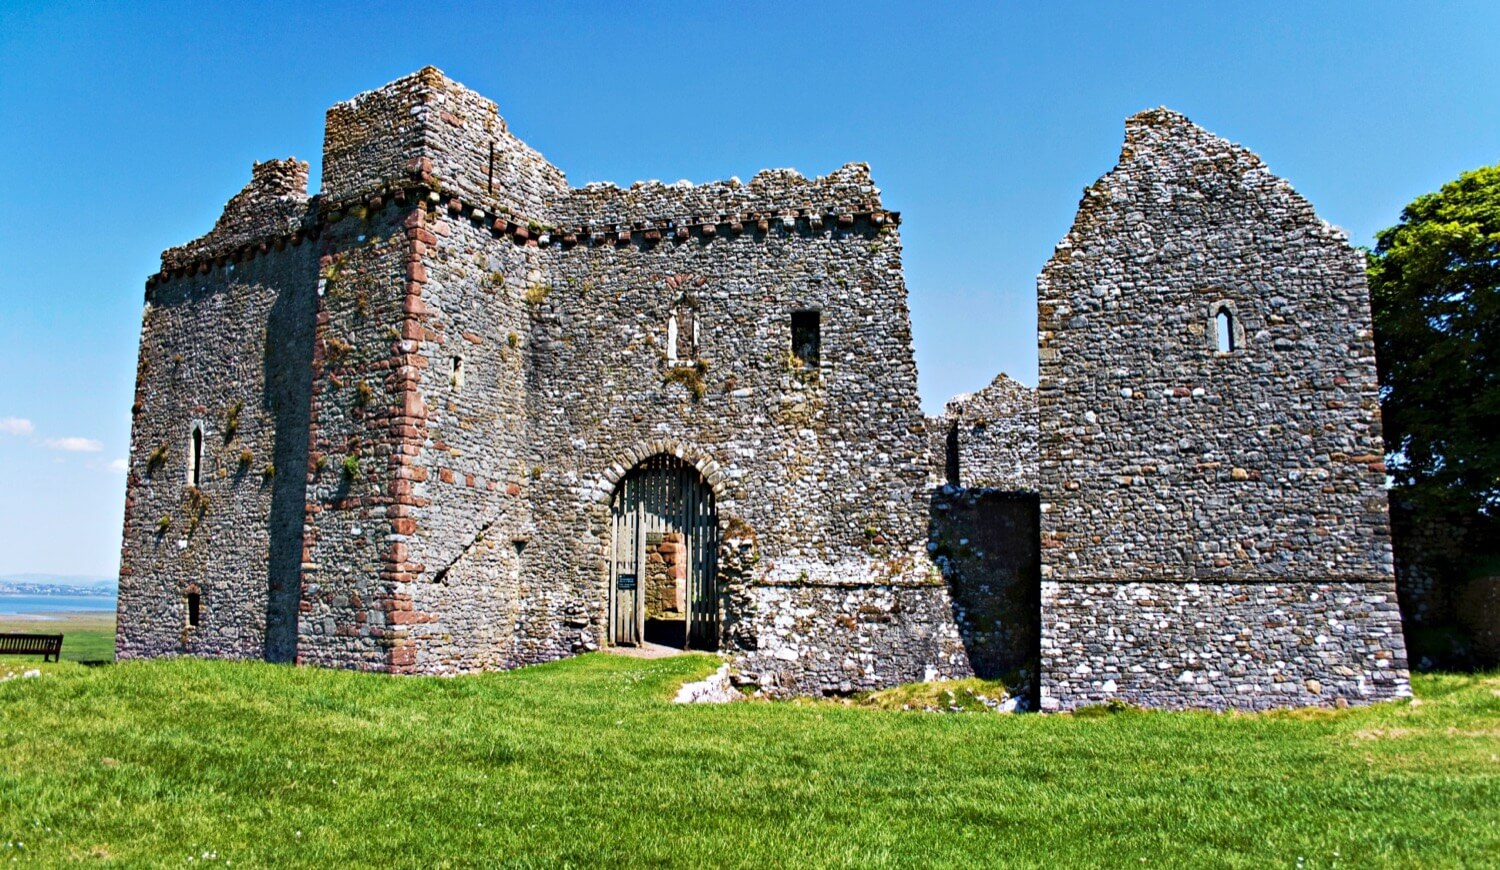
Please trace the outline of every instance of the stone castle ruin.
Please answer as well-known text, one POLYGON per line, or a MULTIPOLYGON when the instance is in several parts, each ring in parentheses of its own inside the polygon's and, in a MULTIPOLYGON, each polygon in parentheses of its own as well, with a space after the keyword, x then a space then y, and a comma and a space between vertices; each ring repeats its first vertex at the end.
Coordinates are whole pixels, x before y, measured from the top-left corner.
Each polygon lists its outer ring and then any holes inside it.
POLYGON ((147 280, 123 539, 118 646, 122 659, 182 654, 286 661, 399 673, 447 674, 513 667, 611 646, 656 643, 721 652, 739 680, 773 694, 837 693, 978 673, 1028 686, 1033 704, 1059 710, 1115 699, 1152 706, 1238 708, 1369 702, 1409 692, 1392 572, 1370 321, 1361 257, 1255 156, 1162 109, 1130 118, 1120 164, 1086 192, 1076 222, 1039 279, 1040 386, 1034 391, 1003 376, 929 420, 920 412, 896 212, 886 209, 863 164, 816 179, 777 169, 743 182, 569 186, 561 172, 509 132, 494 104, 428 68, 328 111, 320 192, 308 196, 306 163, 263 162, 207 236, 163 253, 161 271, 147 280))

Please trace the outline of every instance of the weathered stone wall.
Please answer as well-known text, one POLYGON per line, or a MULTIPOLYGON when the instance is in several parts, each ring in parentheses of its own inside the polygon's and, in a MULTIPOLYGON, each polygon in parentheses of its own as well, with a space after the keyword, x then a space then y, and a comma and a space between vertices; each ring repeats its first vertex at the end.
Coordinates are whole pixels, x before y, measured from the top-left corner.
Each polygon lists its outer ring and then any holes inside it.
POLYGON ((496 214, 540 213, 544 199, 564 187, 562 174, 507 132, 492 103, 428 69, 330 110, 325 153, 325 205, 334 224, 324 271, 352 289, 341 297, 326 297, 319 328, 327 335, 319 397, 318 445, 337 461, 359 460, 360 474, 315 482, 309 498, 316 570, 311 612, 327 614, 307 627, 325 640, 309 644, 307 655, 325 663, 434 673, 515 665, 521 599, 532 576, 522 561, 531 523, 522 488, 527 477, 523 446, 526 414, 521 340, 527 330, 522 295, 539 274, 536 248, 495 230, 496 214), (343 577, 329 576, 329 564, 342 565, 343 577))
POLYGON ((392 523, 410 508, 409 482, 395 477, 408 458, 404 445, 425 418, 425 409, 406 392, 413 357, 403 331, 407 240, 401 208, 388 206, 326 226, 320 238, 320 272, 315 282, 319 299, 312 367, 310 458, 306 473, 306 533, 298 660, 309 663, 384 669, 391 665, 399 623, 410 613, 409 601, 399 595, 405 571, 401 542, 392 540, 392 523))
POLYGON ((549 582, 530 545, 534 533, 530 504, 531 462, 527 428, 525 341, 528 319, 525 291, 541 272, 539 249, 497 236, 482 223, 443 207, 422 213, 420 286, 423 339, 416 350, 421 360, 418 389, 426 409, 425 440, 414 445, 412 495, 422 501, 412 512, 408 544, 413 567, 410 593, 419 619, 409 630, 416 652, 415 668, 427 673, 514 666, 523 660, 517 637, 524 630, 522 610, 532 589, 549 582))
POLYGON ((274 245, 279 251, 294 235, 299 242, 314 223, 316 203, 309 201, 307 190, 309 165, 291 158, 253 164, 251 182, 230 200, 211 231, 198 239, 162 253, 162 280, 172 273, 184 273, 191 263, 194 272, 205 274, 208 265, 221 266, 266 254, 274 245))
MULTIPOLYGON (((1319 221, 1309 205, 1249 152, 1207 133, 1173 112, 1155 109, 1130 118, 1119 165, 1086 191, 1076 222, 1039 278, 1040 406, 1043 578, 1067 586, 1056 600, 1084 612, 1096 600, 1101 625, 1112 624, 1110 584, 1210 582, 1240 588, 1247 584, 1366 584, 1360 595, 1394 599, 1372 335, 1362 260, 1339 231, 1319 221), (1215 315, 1221 308, 1232 312, 1235 344, 1230 351, 1216 347, 1215 315)), ((1066 706, 1082 696, 1064 690, 1069 673, 1091 662, 1077 659, 1082 621, 1077 613, 1056 614, 1044 597, 1043 687, 1066 706)), ((1120 642, 1120 696, 1139 695, 1134 664, 1152 673, 1161 651, 1138 637, 1120 642)), ((1406 668, 1395 610, 1380 610, 1366 627, 1388 618, 1391 641, 1396 673, 1406 668)), ((1238 615, 1249 624, 1251 649, 1274 642, 1253 605, 1238 615)), ((1237 703, 1231 694, 1183 692, 1183 704, 1222 706, 1237 703)), ((1404 676, 1373 686, 1371 698, 1405 691, 1404 676)), ((1179 703, 1153 688, 1153 703, 1179 703)))
POLYGON ((1197 128, 1179 115, 1158 109, 1130 119, 1120 165, 1086 191, 1078 219, 1039 279, 1042 481, 1048 506, 1043 531, 1051 579, 1287 581, 1308 577, 1389 580, 1391 568, 1372 336, 1362 258, 1283 181, 1271 174, 1253 154, 1197 128), (1244 332, 1243 348, 1217 353, 1210 325, 1218 302, 1230 303, 1244 332))
POLYGON ((1275 707, 1320 706, 1370 702, 1410 694, 1398 604, 1391 584, 1351 583, 1087 583, 1044 581, 1041 585, 1043 624, 1041 654, 1045 671, 1041 694, 1042 710, 1057 710, 1117 700, 1148 707, 1261 710, 1275 707))
POLYGON ((986 678, 1006 678, 1013 694, 1033 694, 1038 671, 1039 615, 1039 530, 1038 499, 1034 493, 1017 493, 1002 490, 945 486, 932 491, 929 549, 947 584, 962 640, 975 675, 986 678))
MULTIPOLYGON (((787 171, 764 172, 747 184, 559 188, 563 176, 518 142, 499 150, 510 157, 488 163, 498 124, 490 102, 424 72, 331 111, 328 162, 338 167, 361 135, 408 117, 426 137, 389 158, 373 142, 379 171, 339 168, 324 185, 333 222, 325 238, 325 281, 361 282, 365 295, 323 297, 314 450, 328 459, 311 487, 306 661, 444 672, 554 659, 606 642, 606 503, 621 472, 650 452, 643 445, 690 445, 695 463, 711 463, 721 521, 754 525, 765 556, 754 571, 754 585, 909 586, 946 600, 925 555, 925 454, 895 224, 861 165, 812 181, 787 171), (822 351, 815 367, 793 358, 791 315, 819 311, 822 351), (692 359, 668 360, 668 320, 697 323, 692 359), (349 456, 361 462, 357 479, 328 478, 349 456), (373 393, 362 411, 358 397, 335 398, 362 383, 373 393), (401 213, 407 248, 398 256, 392 222, 401 213), (409 193, 392 174, 398 163, 420 187, 409 193)), ((809 658, 841 653, 837 633, 804 650, 809 658)), ((896 622, 880 643, 896 644, 906 622, 896 622)), ((726 613, 745 635, 755 621, 726 613)), ((926 665, 892 671, 918 679, 926 665)), ((951 671, 945 652, 932 665, 951 671)))
POLYGON ((308 412, 308 378, 314 310, 315 245, 303 239, 306 165, 286 160, 256 165, 251 183, 233 199, 215 229, 200 240, 163 254, 163 272, 150 281, 142 327, 122 541, 117 652, 121 658, 184 654, 289 660, 294 652, 308 412), (198 486, 191 485, 189 467, 194 426, 203 431, 198 486), (200 625, 188 626, 187 593, 200 596, 200 625))
MULTIPOLYGON (((839 632, 836 601, 904 584, 923 590, 896 595, 934 596, 921 497, 927 462, 894 219, 885 216, 865 166, 851 165, 828 177, 811 181, 787 172, 763 173, 746 185, 591 187, 578 194, 576 221, 623 227, 604 234, 580 233, 576 247, 551 248, 552 269, 532 292, 530 419, 538 472, 534 499, 540 548, 551 571, 574 578, 580 607, 600 633, 606 597, 601 510, 613 485, 605 470, 633 464, 636 446, 658 439, 686 445, 713 461, 722 479, 714 483, 721 521, 740 521, 756 531, 761 556, 747 601, 759 619, 727 616, 784 657, 797 650, 799 666, 778 658, 779 672, 858 650, 858 632, 839 632), (826 606, 826 634, 794 646, 766 634, 784 606, 802 610, 826 606), (792 312, 818 311, 822 348, 815 368, 793 357, 792 312), (691 311, 699 341, 694 359, 668 359, 669 320, 691 311), (870 584, 867 592, 849 592, 848 585, 870 584), (823 583, 841 591, 816 592, 823 583)), ((886 647, 898 646, 896 635, 940 632, 925 619, 947 609, 925 606, 884 629, 886 647)), ((888 664, 866 680, 845 673, 830 685, 894 678, 918 679, 926 669, 888 664)), ((760 673, 754 653, 746 653, 745 668, 760 673)), ((806 686, 831 684, 809 671, 806 686)))
POLYGON ((909 682, 965 677, 973 674, 952 614, 953 604, 940 578, 927 584, 886 585, 873 583, 801 585, 791 584, 758 585, 748 588, 747 628, 757 639, 757 648, 731 655, 738 680, 754 684, 773 696, 800 694, 843 694, 909 682))
POLYGON ((686 611, 688 556, 684 537, 681 533, 669 532, 658 537, 647 536, 647 575, 645 579, 645 614, 647 619, 683 619, 686 611))
POLYGON ((963 393, 949 400, 942 415, 928 419, 931 460, 930 479, 933 483, 970 488, 989 488, 1019 492, 1037 491, 1038 421, 1036 392, 1002 373, 983 389, 975 393, 963 393))

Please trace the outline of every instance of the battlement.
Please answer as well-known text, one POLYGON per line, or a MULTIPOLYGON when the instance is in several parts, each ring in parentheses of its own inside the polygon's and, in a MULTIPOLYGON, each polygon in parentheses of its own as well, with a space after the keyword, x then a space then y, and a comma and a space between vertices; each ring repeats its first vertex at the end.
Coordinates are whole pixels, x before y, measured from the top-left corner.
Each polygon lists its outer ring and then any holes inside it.
POLYGON ((253 164, 251 181, 229 201, 213 229, 199 239, 163 252, 161 258, 163 272, 183 269, 230 254, 247 246, 289 237, 304 229, 313 217, 314 209, 307 193, 309 165, 293 158, 253 164))
POLYGON ((487 226, 493 234, 527 246, 595 247, 738 236, 744 233, 817 233, 826 228, 875 230, 900 223, 900 213, 885 210, 866 163, 850 163, 823 177, 808 178, 791 169, 764 169, 746 184, 734 179, 703 184, 638 182, 627 188, 598 183, 570 188, 563 172, 510 132, 495 103, 429 67, 330 107, 326 119, 321 192, 307 197, 308 164, 290 160, 256 164, 251 183, 227 205, 214 230, 198 240, 163 252, 162 271, 148 280, 148 288, 175 275, 201 273, 230 259, 252 257, 271 247, 297 243, 349 215, 377 211, 390 201, 402 206, 424 200, 432 209, 487 226))
POLYGON ((850 162, 829 175, 810 179, 791 169, 767 169, 756 174, 747 185, 737 178, 697 185, 681 182, 666 185, 658 181, 638 182, 625 189, 612 184, 597 183, 568 191, 551 209, 559 225, 622 226, 650 225, 697 226, 721 223, 793 222, 797 217, 851 222, 854 214, 882 213, 880 193, 871 180, 868 164, 850 162))

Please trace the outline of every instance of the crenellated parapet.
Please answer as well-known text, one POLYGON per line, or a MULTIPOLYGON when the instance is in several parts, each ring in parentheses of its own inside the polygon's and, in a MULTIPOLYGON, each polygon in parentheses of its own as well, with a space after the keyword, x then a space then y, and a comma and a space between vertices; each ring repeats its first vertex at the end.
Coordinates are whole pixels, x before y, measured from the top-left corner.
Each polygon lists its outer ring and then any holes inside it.
MULTIPOLYGON (((430 180, 404 184, 388 184, 354 198, 335 202, 319 196, 308 199, 296 214, 280 199, 251 196, 255 181, 230 202, 214 231, 194 242, 162 252, 162 271, 147 277, 147 290, 175 278, 207 274, 212 270, 316 239, 327 227, 349 218, 360 220, 388 206, 424 208, 480 227, 494 237, 522 246, 565 250, 622 247, 652 248, 663 242, 674 244, 723 238, 812 235, 827 232, 879 233, 883 228, 900 226, 901 214, 870 203, 842 204, 835 200, 795 206, 773 206, 736 211, 675 208, 663 200, 662 210, 647 217, 612 220, 602 216, 590 222, 549 222, 506 210, 491 198, 468 199, 433 185, 430 180)), ((825 179, 803 180, 810 188, 825 179)))
POLYGON ((810 179, 791 169, 765 170, 755 175, 748 184, 732 179, 699 185, 687 183, 638 182, 626 188, 600 182, 569 191, 550 207, 556 225, 579 237, 641 231, 650 241, 668 237, 683 239, 696 235, 711 237, 723 231, 736 235, 748 231, 765 233, 777 228, 787 231, 820 231, 824 226, 849 228, 860 222, 878 227, 900 221, 898 216, 882 208, 879 189, 873 185, 866 163, 850 163, 825 176, 810 179))
POLYGON ((314 227, 316 216, 316 203, 307 196, 309 165, 305 162, 289 158, 253 164, 251 181, 229 201, 213 229, 203 236, 182 246, 168 249, 161 254, 162 272, 152 277, 152 284, 174 274, 206 273, 211 264, 263 254, 273 245, 280 247, 289 242, 295 244, 314 227))

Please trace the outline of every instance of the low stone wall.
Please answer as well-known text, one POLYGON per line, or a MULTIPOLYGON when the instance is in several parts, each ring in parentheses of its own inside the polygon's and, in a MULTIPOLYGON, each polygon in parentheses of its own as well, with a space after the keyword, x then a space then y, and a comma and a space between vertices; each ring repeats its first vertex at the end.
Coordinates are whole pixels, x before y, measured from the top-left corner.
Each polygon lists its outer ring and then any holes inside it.
POLYGON ((1166 583, 1072 584, 1042 582, 1042 710, 1066 710, 1116 699, 1145 707, 1259 710, 1280 707, 1361 704, 1411 695, 1394 583, 1192 584, 1166 583))
POLYGON ((945 586, 862 585, 754 585, 741 591, 748 604, 739 633, 741 649, 726 650, 738 680, 755 684, 770 695, 839 694, 882 688, 902 683, 972 675, 945 586))

